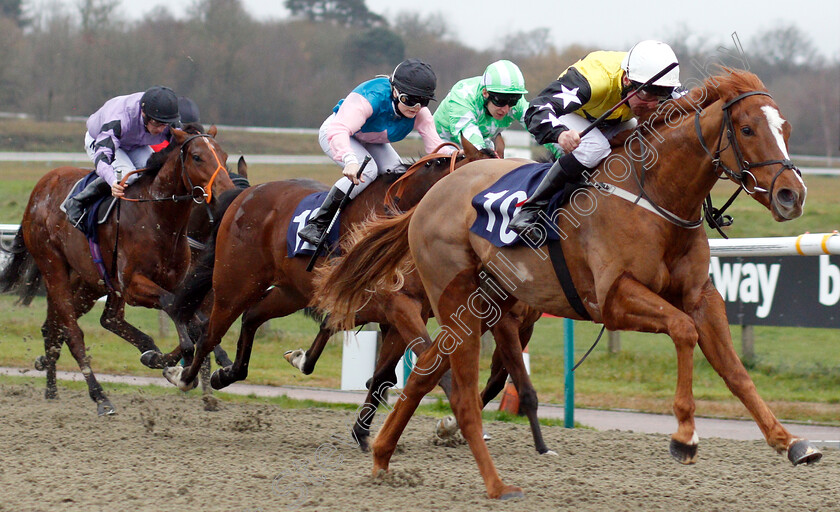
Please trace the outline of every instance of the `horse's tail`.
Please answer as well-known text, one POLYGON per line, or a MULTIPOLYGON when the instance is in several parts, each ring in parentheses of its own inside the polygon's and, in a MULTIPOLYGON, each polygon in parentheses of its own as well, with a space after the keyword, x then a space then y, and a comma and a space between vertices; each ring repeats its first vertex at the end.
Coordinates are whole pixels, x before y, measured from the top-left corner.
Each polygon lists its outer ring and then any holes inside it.
MULTIPOLYGON (((212 281, 215 263, 215 256, 216 240, 221 222, 216 222, 205 243, 205 247, 195 264, 184 278, 175 294, 173 306, 178 320, 184 323, 189 322, 200 307, 205 298, 212 289, 212 281)), ((239 189, 227 190, 218 197, 218 202, 213 212, 217 219, 221 219, 232 202, 243 190, 239 189)))
POLYGON ((382 218, 374 216, 356 227, 344 238, 341 245, 342 255, 317 268, 314 282, 315 290, 313 304, 320 310, 329 314, 328 326, 338 330, 354 328, 356 312, 365 305, 373 293, 398 290, 402 287, 405 273, 410 272, 413 262, 410 257, 408 238, 408 227, 414 212, 414 208, 398 216, 382 218))
POLYGON ((19 294, 18 304, 29 305, 40 287, 41 281, 41 274, 34 260, 24 244, 22 226, 17 232, 9 249, 3 248, 2 252, 10 255, 11 259, 0 272, 0 294, 16 289, 19 294))

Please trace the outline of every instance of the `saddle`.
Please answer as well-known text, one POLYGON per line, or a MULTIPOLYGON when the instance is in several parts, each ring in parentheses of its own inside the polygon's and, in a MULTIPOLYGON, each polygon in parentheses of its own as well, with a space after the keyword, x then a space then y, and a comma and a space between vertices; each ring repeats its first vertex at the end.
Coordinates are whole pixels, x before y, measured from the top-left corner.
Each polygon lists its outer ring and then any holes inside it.
MULTIPOLYGON (((113 210, 116 202, 116 198, 110 195, 105 195, 83 210, 82 220, 77 218, 71 219, 68 217, 69 222, 83 232, 88 239, 98 243, 97 225, 105 223, 113 210)), ((96 172, 91 172, 74 184, 67 196, 62 202, 59 209, 66 214, 67 213, 66 206, 67 201, 79 193, 92 181, 97 178, 96 172)))

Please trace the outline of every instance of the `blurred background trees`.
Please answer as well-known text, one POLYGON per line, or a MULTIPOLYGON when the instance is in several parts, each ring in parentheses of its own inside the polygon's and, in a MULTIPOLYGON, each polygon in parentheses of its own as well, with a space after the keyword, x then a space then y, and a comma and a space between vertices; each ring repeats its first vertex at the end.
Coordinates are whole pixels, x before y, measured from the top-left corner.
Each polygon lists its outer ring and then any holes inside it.
MULTIPOLYGON (((292 16, 286 20, 256 21, 245 10, 240 0, 197 0, 185 18, 175 18, 169 11, 160 8, 138 21, 121 20, 118 0, 76 0, 71 8, 65 8, 53 0, 40 0, 39 9, 29 5, 37 0, 0 0, 0 111, 22 112, 53 121, 68 116, 87 116, 112 96, 138 91, 155 84, 165 84, 197 101, 205 121, 223 124, 274 126, 317 127, 337 101, 361 81, 392 71, 395 65, 408 56, 424 59, 432 65, 438 77, 439 99, 459 79, 480 74, 489 62, 508 57, 521 66, 532 97, 565 68, 593 49, 572 42, 559 49, 550 42, 547 27, 504 35, 493 49, 475 50, 458 40, 442 14, 398 13, 390 20, 368 10, 363 0, 284 0, 292 16)), ((743 43, 749 66, 765 83, 794 127, 791 146, 794 153, 836 156, 839 142, 840 62, 827 60, 817 52, 807 33, 795 26, 774 27, 743 43)), ((701 63, 723 60, 714 44, 691 32, 689 27, 679 27, 668 40, 680 58, 683 80, 704 78, 701 63)))

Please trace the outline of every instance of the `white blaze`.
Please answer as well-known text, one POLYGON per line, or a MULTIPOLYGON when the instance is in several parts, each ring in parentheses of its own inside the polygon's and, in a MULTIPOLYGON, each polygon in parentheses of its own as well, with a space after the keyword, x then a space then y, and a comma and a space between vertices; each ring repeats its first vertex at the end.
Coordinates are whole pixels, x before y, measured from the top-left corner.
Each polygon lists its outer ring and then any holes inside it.
MULTIPOLYGON (((790 159, 784 140, 782 128, 784 123, 786 122, 781 116, 777 109, 768 105, 766 105, 760 108, 765 114, 771 131, 785 159, 790 159)), ((794 172, 797 178, 804 187, 806 187, 800 176, 794 172)))

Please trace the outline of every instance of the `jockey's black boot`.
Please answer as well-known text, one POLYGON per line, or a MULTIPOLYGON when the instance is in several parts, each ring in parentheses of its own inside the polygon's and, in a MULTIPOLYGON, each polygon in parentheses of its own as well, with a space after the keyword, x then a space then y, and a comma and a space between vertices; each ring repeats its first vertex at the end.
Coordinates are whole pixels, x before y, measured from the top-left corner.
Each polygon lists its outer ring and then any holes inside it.
POLYGON ((308 222, 300 231, 298 235, 301 239, 313 245, 317 245, 323 236, 330 222, 334 216, 341 202, 345 198, 345 193, 334 185, 326 197, 323 203, 316 213, 311 216, 308 222))
POLYGON ((103 178, 99 177, 92 181, 80 192, 65 203, 65 210, 69 221, 75 226, 80 223, 85 213, 85 208, 110 191, 111 188, 103 178))
POLYGON ((520 235, 526 231, 539 220, 539 212, 547 207, 552 197, 567 183, 577 179, 585 169, 572 154, 568 154, 555 161, 541 181, 533 195, 526 200, 519 211, 513 218, 509 224, 510 229, 520 235))

